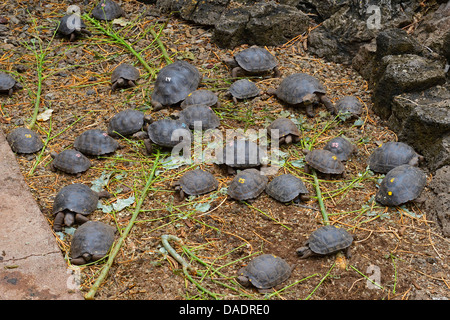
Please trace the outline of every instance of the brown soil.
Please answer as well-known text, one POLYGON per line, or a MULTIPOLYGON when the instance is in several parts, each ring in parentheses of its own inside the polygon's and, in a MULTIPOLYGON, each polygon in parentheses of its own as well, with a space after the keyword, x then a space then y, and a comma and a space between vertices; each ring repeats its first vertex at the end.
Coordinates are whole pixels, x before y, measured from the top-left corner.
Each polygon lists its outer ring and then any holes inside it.
MULTIPOLYGON (((326 85, 330 99, 334 101, 346 95, 356 95, 364 103, 365 111, 358 126, 354 126, 354 120, 340 122, 319 107, 315 118, 307 118, 304 110, 287 107, 273 96, 265 94, 255 99, 234 104, 225 92, 231 83, 230 72, 221 60, 232 55, 234 51, 220 49, 210 42, 211 32, 198 26, 187 24, 172 17, 144 15, 146 8, 136 1, 123 1, 124 11, 133 12, 125 21, 133 22, 133 28, 116 25, 112 28, 137 50, 150 66, 160 70, 166 63, 147 28, 156 25, 156 33, 168 21, 160 38, 171 59, 185 59, 197 67, 204 76, 203 87, 218 92, 222 105, 214 111, 221 117, 221 130, 241 128, 261 129, 278 116, 292 116, 299 121, 303 139, 301 143, 281 148, 287 155, 285 164, 277 174, 291 172, 304 180, 313 200, 300 204, 281 204, 264 193, 249 205, 229 199, 223 191, 232 178, 224 169, 214 164, 199 166, 214 174, 220 181, 219 191, 180 202, 171 186, 189 166, 169 169, 160 166, 134 226, 122 246, 105 280, 97 291, 96 299, 263 299, 398 299, 441 299, 449 297, 449 242, 419 204, 409 203, 402 207, 384 208, 372 202, 380 176, 366 171, 368 156, 379 143, 397 139, 371 111, 371 93, 365 81, 351 68, 321 60, 308 55, 304 47, 305 37, 299 37, 282 46, 267 48, 278 58, 283 76, 296 72, 306 72, 315 76, 326 85), (346 178, 320 179, 320 188, 331 223, 347 230, 355 236, 350 259, 345 261, 335 255, 299 260, 295 252, 312 232, 323 224, 312 177, 294 162, 304 157, 301 150, 310 142, 312 148, 321 148, 330 138, 342 133, 358 145, 358 152, 346 164, 346 178), (259 253, 274 253, 293 266, 291 277, 273 291, 264 295, 251 288, 243 288, 232 281, 237 271, 259 253), (199 288, 184 275, 180 264, 162 249, 161 235, 176 235, 198 260, 191 259, 178 244, 170 243, 199 272, 191 278, 199 283, 199 288), (367 278, 378 277, 382 288, 373 288, 367 278), (196 210, 200 204, 210 204, 206 212, 196 210)), ((1 98, 1 126, 5 133, 30 123, 36 98, 38 73, 30 39, 39 39, 46 53, 39 113, 52 108, 51 120, 38 121, 36 129, 44 138, 51 137, 41 157, 17 155, 17 160, 37 202, 51 227, 54 218, 51 213, 54 196, 64 185, 77 182, 89 185, 104 172, 112 175, 106 189, 114 195, 106 204, 135 195, 137 200, 156 156, 145 156, 143 142, 134 140, 120 140, 124 147, 108 157, 92 158, 93 166, 79 177, 49 170, 50 153, 71 147, 75 138, 86 129, 98 128, 105 130, 109 119, 124 108, 137 108, 157 119, 166 117, 180 108, 151 112, 150 101, 154 80, 130 52, 87 23, 94 36, 71 43, 66 39, 52 37, 56 21, 67 10, 64 3, 42 1, 39 7, 32 1, 0 4, 2 15, 9 20, 0 36, 0 69, 9 71, 24 85, 24 89, 1 98), (122 62, 135 63, 142 76, 135 88, 110 92, 110 75, 115 66, 122 62)), ((105 213, 98 209, 90 218, 114 225, 123 232, 135 210, 133 205, 119 212, 105 213)), ((81 270, 83 292, 87 292, 98 277, 104 262, 82 267, 71 266, 68 259, 68 267, 81 270)), ((254 78, 255 83, 264 91, 282 81, 271 78, 254 78)), ((55 234, 64 255, 68 258, 70 250, 70 233, 62 240, 55 234)), ((85 12, 91 9, 80 4, 85 12)), ((165 156, 170 152, 160 149, 165 156)))

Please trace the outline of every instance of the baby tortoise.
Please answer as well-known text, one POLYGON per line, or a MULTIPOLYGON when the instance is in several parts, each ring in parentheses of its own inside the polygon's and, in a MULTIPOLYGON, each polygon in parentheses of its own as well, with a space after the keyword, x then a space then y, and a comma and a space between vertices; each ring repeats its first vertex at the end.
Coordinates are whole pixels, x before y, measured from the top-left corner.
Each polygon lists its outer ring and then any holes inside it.
POLYGON ((356 118, 360 117, 363 111, 363 106, 358 98, 354 96, 345 96, 336 101, 335 105, 337 113, 345 118, 345 120, 350 119, 356 118))
POLYGON ((74 174, 80 176, 82 172, 84 172, 91 167, 91 161, 85 156, 80 152, 74 149, 67 149, 59 153, 54 152, 50 153, 53 160, 50 165, 50 169, 53 171, 59 170, 70 174, 74 174))
POLYGON ((176 105, 185 99, 189 94, 197 89, 202 79, 202 76, 199 72, 196 67, 185 61, 177 61, 170 64, 161 69, 158 74, 156 79, 151 99, 151 103, 155 112, 165 107, 176 105))
POLYGON ((152 122, 148 127, 148 138, 144 138, 144 142, 147 154, 150 155, 153 149, 152 142, 158 145, 163 147, 172 148, 181 143, 190 146, 192 139, 192 133, 184 122, 178 120, 166 119, 163 119, 152 122))
POLYGON ((71 263, 74 265, 83 265, 90 262, 94 262, 101 259, 107 255, 114 241, 116 229, 114 227, 98 221, 88 221, 80 226, 74 233, 71 243, 71 263))
POLYGON ((118 18, 124 15, 124 12, 120 5, 115 2, 111 0, 100 0, 98 4, 92 11, 92 16, 98 20, 103 20, 110 21, 118 18))
POLYGON ((62 231, 62 226, 65 225, 70 227, 75 223, 82 224, 88 221, 87 215, 88 215, 97 209, 98 200, 101 198, 108 198, 112 195, 105 191, 100 192, 96 192, 84 184, 75 183, 66 186, 61 189, 56 196, 53 205, 53 213, 55 217, 53 228, 56 231, 62 231))
POLYGON ((145 126, 153 122, 153 121, 150 115, 146 115, 142 112, 137 110, 131 109, 126 109, 114 115, 111 119, 108 124, 108 135, 114 138, 118 138, 122 136, 126 137, 135 134, 139 132, 143 129, 146 129, 145 126))
POLYGON ((217 128, 220 124, 220 119, 213 110, 209 107, 202 105, 191 105, 179 112, 179 120, 187 124, 190 129, 195 129, 196 125, 202 130, 212 129, 217 128))
POLYGON ((253 199, 259 196, 264 190, 267 184, 268 180, 267 176, 261 174, 258 170, 251 168, 239 172, 231 182, 228 188, 227 192, 230 197, 236 200, 244 201, 253 199))
POLYGON ((236 139, 226 144, 226 145, 221 151, 221 155, 220 152, 216 155, 218 163, 225 165, 229 174, 234 174, 236 169, 256 168, 257 167, 264 166, 264 162, 267 155, 266 150, 262 148, 257 144, 249 140, 240 139, 236 139))
POLYGON ((247 287, 252 285, 258 289, 262 294, 266 290, 279 285, 285 281, 290 277, 292 269, 284 259, 271 254, 262 254, 251 261, 246 267, 242 268, 238 271, 238 276, 236 279, 242 286, 247 287))
POLYGON ((408 164, 414 166, 418 166, 420 161, 424 159, 421 155, 417 154, 412 147, 402 142, 386 142, 373 151, 369 158, 369 166, 370 170, 380 173, 386 173, 396 167, 404 164, 408 164))
POLYGON ((336 155, 340 161, 347 161, 350 156, 357 151, 357 149, 356 145, 350 142, 350 141, 345 138, 341 137, 335 137, 327 142, 323 149, 326 150, 330 151, 336 155))
POLYGON ((186 195, 200 195, 208 193, 217 189, 219 184, 216 178, 210 173, 206 171, 199 169, 186 172, 178 181, 174 183, 175 190, 180 192, 180 199, 184 199, 186 195))
POLYGON ((334 253, 341 250, 345 250, 345 253, 348 258, 351 256, 350 251, 350 247, 353 241, 353 236, 345 230, 341 228, 338 228, 332 225, 326 225, 316 230, 310 235, 309 239, 305 242, 304 246, 297 249, 296 251, 298 255, 302 260, 313 255, 325 255, 329 254, 334 253))
POLYGON ((233 59, 225 59, 224 63, 232 67, 231 75, 234 78, 238 77, 239 74, 248 75, 259 75, 267 73, 273 70, 273 77, 280 77, 281 74, 278 68, 278 63, 276 59, 267 49, 256 46, 252 46, 236 54, 233 59))
POLYGON ((23 154, 35 153, 43 148, 43 143, 39 135, 35 132, 27 128, 23 127, 18 127, 10 132, 6 137, 6 139, 10 146, 13 152, 23 154))
POLYGON ((331 101, 326 95, 326 88, 314 77, 304 73, 296 73, 284 78, 276 90, 272 88, 270 88, 267 93, 276 95, 279 99, 290 105, 297 106, 306 106, 306 113, 308 117, 314 117, 313 106, 319 103, 324 104, 328 111, 332 114, 336 114, 335 107, 331 101))
POLYGON ((305 172, 308 173, 310 172, 310 167, 324 174, 328 180, 332 175, 340 175, 341 177, 344 175, 345 167, 335 154, 330 151, 320 149, 316 149, 311 151, 305 150, 302 152, 306 153, 305 162, 305 172))
POLYGON ((282 174, 282 175, 275 177, 267 186, 265 190, 268 195, 277 200, 284 203, 292 201, 296 202, 309 200, 308 191, 305 185, 301 179, 291 174, 282 174))
POLYGON ((6 73, 2 72, 0 72, 0 93, 5 93, 11 96, 15 90, 19 90, 23 88, 24 87, 13 78, 13 77, 6 73))
POLYGON ((228 91, 228 92, 231 96, 234 103, 236 104, 238 103, 238 99, 249 99, 257 96, 261 94, 261 90, 257 87, 255 83, 252 82, 247 79, 242 79, 234 82, 230 87, 228 91))
POLYGON ((204 89, 198 89, 188 94, 188 95, 180 105, 181 108, 184 109, 192 105, 198 105, 208 107, 220 107, 220 103, 216 94, 211 91, 204 89))
POLYGON ((107 134, 107 132, 97 129, 90 129, 85 131, 75 139, 74 144, 73 143, 74 148, 86 155, 99 156, 105 154, 113 153, 120 147, 118 142, 107 134))
POLYGON ((382 181, 375 197, 375 200, 385 206, 397 206, 417 199, 421 194, 427 182, 426 175, 420 168, 406 164, 404 165, 398 166, 388 172, 382 181))
POLYGON ((300 132, 296 124, 291 120, 287 118, 278 118, 271 123, 268 127, 268 134, 272 137, 274 132, 271 130, 278 130, 279 145, 284 144, 298 143, 301 139, 300 136, 300 132))
POLYGON ((76 13, 72 13, 64 16, 60 19, 59 24, 57 27, 56 31, 63 36, 68 37, 70 42, 75 41, 76 37, 83 34, 91 37, 91 33, 86 29, 85 23, 81 20, 80 15, 76 13))
POLYGON ((136 86, 136 82, 140 76, 139 70, 130 64, 122 63, 113 70, 111 77, 111 81, 112 85, 111 90, 114 90, 118 88, 127 88, 136 86))

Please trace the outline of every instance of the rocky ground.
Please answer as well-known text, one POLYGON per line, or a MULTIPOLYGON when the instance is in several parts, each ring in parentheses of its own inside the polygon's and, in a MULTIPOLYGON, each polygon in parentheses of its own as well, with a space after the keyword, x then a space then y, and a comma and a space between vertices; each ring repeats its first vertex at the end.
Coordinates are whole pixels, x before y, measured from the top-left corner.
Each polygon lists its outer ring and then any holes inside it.
MULTIPOLYGON (((221 184, 215 193, 180 201, 170 185, 184 172, 197 166, 179 166, 162 161, 157 163, 156 177, 143 203, 137 219, 96 295, 97 299, 352 299, 444 299, 449 297, 449 242, 424 206, 415 203, 389 208, 374 203, 373 199, 382 176, 367 170, 367 158, 380 143, 397 140, 395 134, 386 128, 372 111, 371 94, 366 82, 351 68, 322 60, 308 54, 306 35, 294 38, 282 45, 267 48, 278 59, 283 77, 298 71, 316 76, 327 88, 330 99, 334 101, 346 95, 356 95, 366 108, 363 116, 355 121, 332 116, 321 107, 316 110, 316 118, 307 118, 304 110, 290 108, 266 93, 254 99, 234 103, 226 94, 231 82, 230 71, 221 60, 247 47, 243 45, 231 50, 218 48, 211 40, 212 34, 208 29, 184 22, 168 15, 157 15, 153 9, 135 1, 123 1, 122 5, 128 16, 111 23, 106 33, 93 23, 85 20, 92 37, 80 37, 75 43, 53 35, 58 20, 69 6, 63 1, 20 1, 0 4, 3 22, 0 26, 0 69, 10 72, 25 87, 11 96, 1 95, 1 127, 6 134, 16 127, 30 125, 35 109, 39 117, 35 128, 46 142, 43 152, 30 156, 17 155, 17 160, 37 202, 51 227, 54 218, 51 213, 54 196, 63 186, 75 182, 101 186, 114 195, 89 217, 116 226, 120 234, 127 226, 148 175, 155 163, 155 155, 146 156, 142 141, 121 139, 124 148, 107 157, 91 158, 93 166, 79 177, 49 170, 50 153, 71 147, 75 138, 87 129, 97 128, 105 130, 109 119, 122 109, 137 108, 157 119, 169 116, 180 108, 152 111, 150 104, 154 80, 152 74, 171 61, 185 60, 195 65, 204 76, 202 86, 219 94, 221 106, 214 110, 221 120, 220 129, 261 129, 281 115, 295 120, 302 133, 302 142, 281 149, 284 162, 278 173, 292 173, 304 181, 313 199, 305 204, 280 204, 264 193, 249 205, 227 198, 225 189, 232 178, 224 169, 214 164, 198 166, 213 173, 221 184), (355 238, 350 259, 343 262, 334 255, 299 260, 294 252, 323 222, 314 187, 313 177, 304 172, 302 148, 322 148, 326 142, 337 135, 343 135, 357 144, 358 151, 346 164, 346 178, 320 179, 319 184, 331 223, 349 231, 355 238), (234 280, 237 271, 259 253, 274 253, 293 266, 291 277, 270 293, 260 294, 255 290, 239 286, 234 280), (141 78, 135 88, 110 92, 110 78, 113 68, 123 62, 133 63, 140 70, 141 78), (198 272, 189 280, 181 270, 181 265, 166 252, 161 243, 161 235, 174 235, 182 240, 182 245, 171 244, 198 272), (127 204, 127 199, 132 204, 121 210, 106 207, 115 204, 127 204), (148 70, 130 50, 130 46, 148 64, 148 70), (379 285, 373 285, 369 279, 377 281, 379 285)), ((68 260, 68 266, 81 274, 81 289, 88 293, 105 262, 80 267, 72 266, 68 260)), ((64 255, 69 257, 72 228, 54 235, 64 255)), ((264 91, 279 84, 281 79, 259 77, 251 79, 264 91)), ((84 13, 93 9, 89 3, 79 2, 84 13)), ((163 157, 171 155, 165 150, 161 150, 163 157)))

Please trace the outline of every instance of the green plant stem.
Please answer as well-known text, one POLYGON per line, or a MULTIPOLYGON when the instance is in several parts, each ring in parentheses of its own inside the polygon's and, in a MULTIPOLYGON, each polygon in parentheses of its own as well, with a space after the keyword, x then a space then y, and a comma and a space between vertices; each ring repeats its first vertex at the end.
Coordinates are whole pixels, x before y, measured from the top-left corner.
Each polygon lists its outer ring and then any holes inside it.
POLYGON ((101 284, 108 274, 109 270, 113 263, 115 258, 119 251, 125 239, 131 230, 137 217, 140 212, 143 202, 147 195, 148 191, 154 180, 156 168, 158 167, 159 159, 160 155, 159 150, 153 163, 153 166, 144 189, 143 189, 139 199, 136 204, 136 207, 132 216, 127 226, 118 240, 114 245, 110 252, 109 257, 106 263, 102 268, 99 276, 89 291, 85 296, 85 300, 92 300, 101 284))
POLYGON ((113 30, 104 28, 98 21, 90 17, 86 14, 82 16, 87 20, 91 22, 95 27, 106 35, 112 38, 117 42, 123 46, 133 54, 139 61, 144 68, 149 72, 151 76, 150 80, 152 80, 156 74, 156 70, 155 69, 150 67, 140 54, 135 51, 134 48, 121 37, 116 33, 113 30))
POLYGON ((309 300, 318 288, 325 280, 330 274, 335 265, 335 263, 333 263, 333 264, 325 275, 320 281, 316 287, 314 289, 305 299, 305 300, 309 300))
POLYGON ((157 44, 160 49, 163 56, 167 64, 171 64, 173 62, 169 56, 165 48, 165 47, 160 38, 161 33, 167 23, 168 22, 166 22, 163 27, 158 34, 151 28, 150 27, 150 32, 153 37, 154 37, 157 44))
POLYGON ((316 191, 317 197, 317 199, 319 203, 320 210, 322 214, 324 224, 327 225, 329 224, 329 220, 327 212, 323 202, 322 194, 320 189, 319 182, 317 176, 317 174, 315 170, 311 168, 313 177, 314 179, 314 186, 316 191))

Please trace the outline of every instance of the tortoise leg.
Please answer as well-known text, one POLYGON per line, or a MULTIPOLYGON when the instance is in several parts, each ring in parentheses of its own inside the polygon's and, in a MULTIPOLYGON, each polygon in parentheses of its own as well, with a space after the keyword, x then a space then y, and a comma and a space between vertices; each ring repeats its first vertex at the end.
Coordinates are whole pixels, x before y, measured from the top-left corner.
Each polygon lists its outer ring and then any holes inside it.
POLYGON ((80 31, 81 33, 86 35, 90 37, 92 34, 92 33, 85 29, 81 29, 80 31))
POLYGON ((160 103, 157 101, 152 101, 151 104, 153 108, 153 111, 157 111, 164 108, 164 106, 160 103))
POLYGON ((287 135, 286 137, 285 135, 285 143, 289 145, 290 144, 291 144, 293 140, 291 135, 287 135))
POLYGON ((128 86, 131 87, 135 87, 136 85, 134 81, 132 80, 128 80, 128 86))
POLYGON ((90 220, 85 216, 81 214, 76 214, 75 217, 75 221, 80 225, 90 220))
POLYGON ((185 195, 184 191, 180 188, 179 192, 180 200, 184 200, 185 199, 185 195))
POLYGON ((75 41, 76 36, 75 32, 73 32, 70 34, 70 37, 69 41, 71 42, 75 41))
POLYGON ((346 248, 344 253, 347 259, 351 258, 351 255, 350 246, 346 248))
POLYGON ((11 96, 12 96, 14 91, 13 88, 10 88, 8 91, 8 95, 11 96))
POLYGON ((279 145, 281 145, 285 143, 286 143, 286 137, 281 137, 279 140, 279 145))
POLYGON ((88 261, 85 260, 84 257, 78 257, 76 258, 72 258, 70 261, 72 265, 83 265, 87 263, 88 261))
POLYGON ((62 231, 62 227, 64 222, 64 216, 65 216, 64 212, 58 212, 56 215, 53 226, 54 231, 58 232, 62 231))
POLYGON ((317 94, 319 99, 325 106, 328 111, 333 115, 335 115, 337 112, 335 107, 329 98, 324 94, 317 94))
POLYGON ((237 98, 233 96, 232 99, 235 104, 238 104, 238 102, 237 98))
POLYGON ((146 152, 146 155, 150 155, 152 154, 153 146, 151 142, 151 140, 146 138, 146 139, 143 140, 146 152))
POLYGON ((281 72, 278 67, 277 65, 273 70, 274 71, 274 75, 272 75, 276 78, 280 78, 281 76, 281 72))
POLYGON ((69 227, 73 225, 75 220, 75 217, 74 213, 70 212, 66 213, 65 212, 64 219, 64 224, 69 227))
POLYGON ((105 257, 105 255, 95 254, 91 256, 91 261, 94 262, 92 261, 97 261, 105 257))
POLYGON ((313 118, 315 115, 314 111, 313 110, 313 105, 311 102, 310 104, 306 104, 306 113, 309 118, 313 118))
POLYGON ((240 67, 238 66, 234 68, 233 68, 231 72, 231 74, 233 78, 237 78, 238 77, 238 73, 242 72, 244 70, 240 67))
POLYGON ((111 87, 111 91, 113 91, 117 89, 118 85, 118 83, 116 82, 114 82, 111 87))

